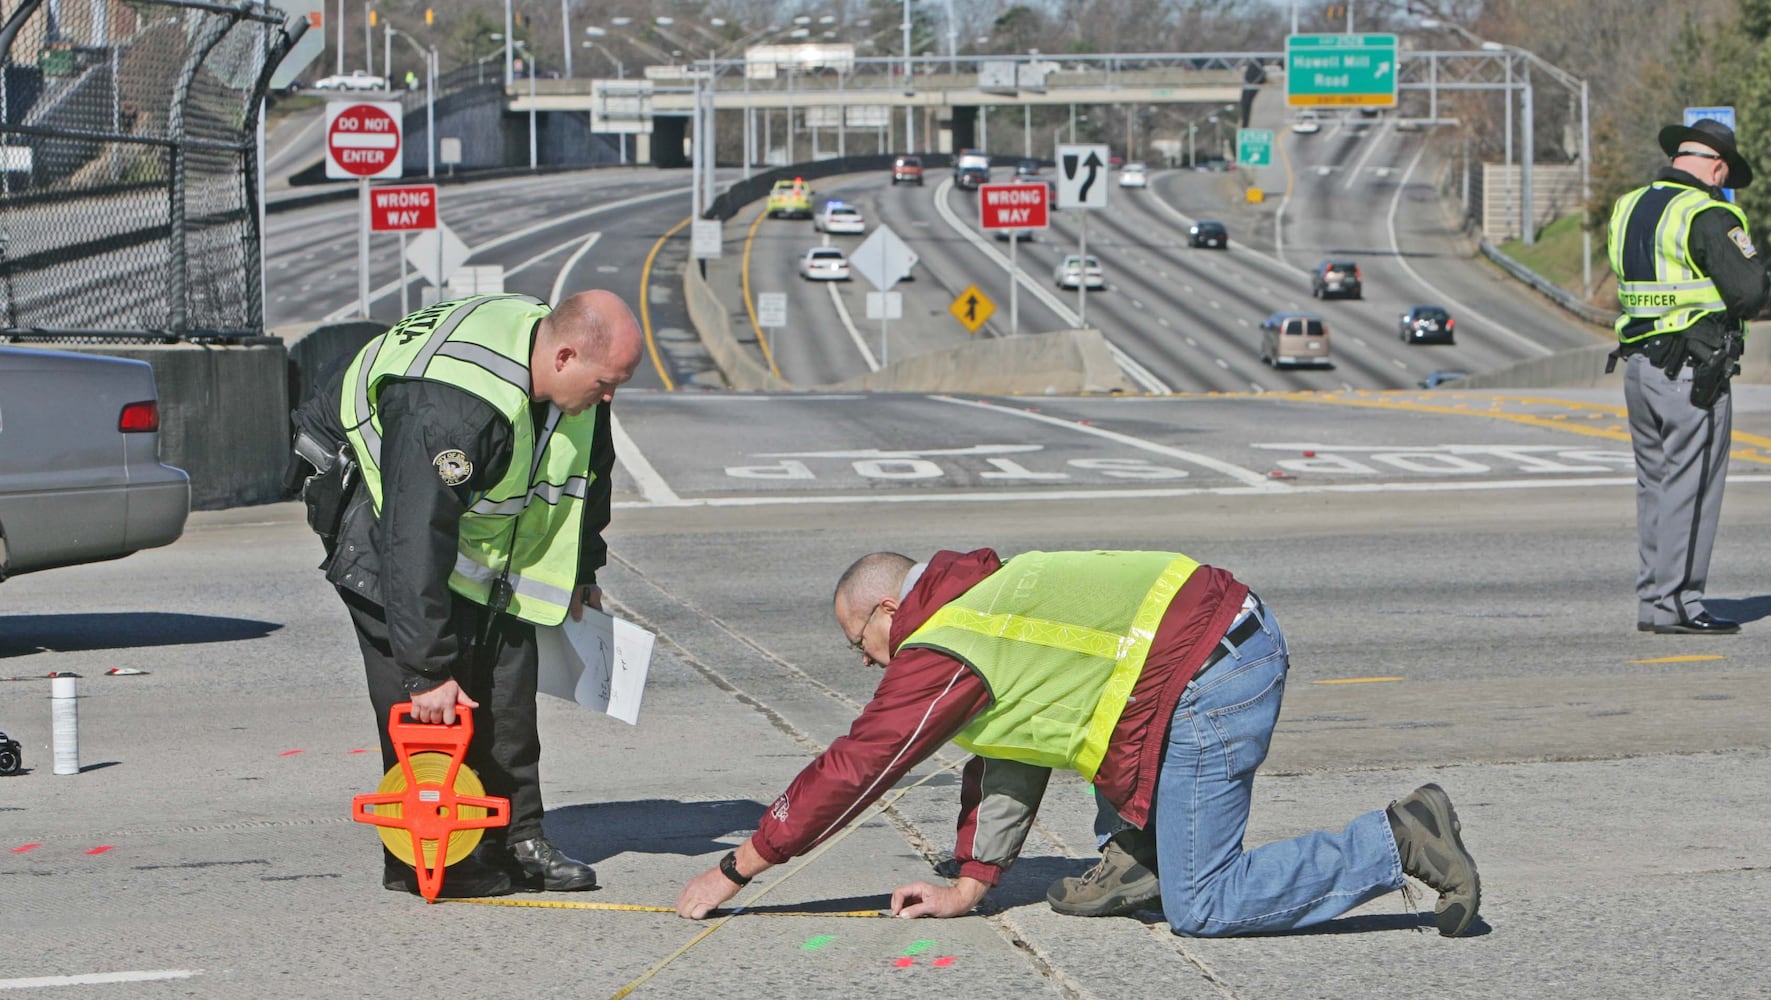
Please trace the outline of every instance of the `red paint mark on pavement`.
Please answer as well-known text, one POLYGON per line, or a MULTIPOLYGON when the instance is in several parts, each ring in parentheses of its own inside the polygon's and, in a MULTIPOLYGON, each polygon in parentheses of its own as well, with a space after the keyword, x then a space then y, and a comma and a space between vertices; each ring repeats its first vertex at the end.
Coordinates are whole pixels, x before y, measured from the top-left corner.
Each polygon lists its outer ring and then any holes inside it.
POLYGON ((906 968, 911 967, 914 963, 914 959, 909 957, 901 957, 895 960, 895 966, 899 968, 906 968))
POLYGON ((951 966, 957 959, 952 956, 943 956, 935 959, 933 963, 935 967, 943 968, 951 966))
POLYGON ((293 749, 281 752, 278 756, 286 757, 300 754, 304 752, 302 749, 293 749))
POLYGON ((39 842, 25 844, 11 849, 10 852, 16 854, 28 852, 43 845, 39 842))
POLYGON ((359 748, 348 751, 348 753, 353 755, 358 754, 362 754, 370 751, 366 748, 359 748))
POLYGON ((114 845, 102 845, 89 849, 85 853, 88 855, 99 855, 111 851, 114 845))

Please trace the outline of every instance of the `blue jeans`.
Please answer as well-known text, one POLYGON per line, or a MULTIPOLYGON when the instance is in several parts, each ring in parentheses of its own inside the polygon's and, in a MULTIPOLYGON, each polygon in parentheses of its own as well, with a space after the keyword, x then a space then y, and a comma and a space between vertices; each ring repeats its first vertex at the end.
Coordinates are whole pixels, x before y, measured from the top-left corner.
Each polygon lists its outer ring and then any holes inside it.
POLYGON ((1188 685, 1174 713, 1159 778, 1154 815, 1164 913, 1176 933, 1204 937, 1284 931, 1327 921, 1364 902, 1400 888, 1404 880, 1397 848, 1383 809, 1357 817, 1338 834, 1320 831, 1244 851, 1254 774, 1266 756, 1281 704, 1289 657, 1282 633, 1264 606, 1258 607, 1262 629, 1188 685))

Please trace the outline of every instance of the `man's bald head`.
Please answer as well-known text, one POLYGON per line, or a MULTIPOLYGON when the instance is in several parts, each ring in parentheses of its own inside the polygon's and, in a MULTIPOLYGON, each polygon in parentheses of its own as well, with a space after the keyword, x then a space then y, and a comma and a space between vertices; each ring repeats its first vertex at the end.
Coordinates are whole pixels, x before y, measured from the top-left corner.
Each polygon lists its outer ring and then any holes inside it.
POLYGON ((876 552, 862 557, 850 566, 840 577, 835 590, 834 602, 839 620, 843 619, 845 609, 868 608, 886 599, 896 600, 905 579, 915 562, 908 557, 894 552, 876 552))
POLYGON ((637 320, 619 296, 605 290, 592 290, 573 295, 560 303, 539 325, 531 367, 533 399, 552 402, 569 415, 579 413, 613 397, 616 388, 630 380, 640 361, 642 336, 637 320))

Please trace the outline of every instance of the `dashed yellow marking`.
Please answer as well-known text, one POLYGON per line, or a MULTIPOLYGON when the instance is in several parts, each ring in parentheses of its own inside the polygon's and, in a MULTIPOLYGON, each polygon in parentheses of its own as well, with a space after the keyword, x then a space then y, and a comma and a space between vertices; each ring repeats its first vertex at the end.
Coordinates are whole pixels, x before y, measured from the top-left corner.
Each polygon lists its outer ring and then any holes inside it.
POLYGON ((1405 678, 1397 676, 1384 676, 1382 677, 1374 677, 1352 678, 1320 680, 1311 682, 1318 685, 1338 685, 1401 682, 1405 678))
POLYGON ((1723 660, 1725 656, 1718 654, 1696 654, 1688 655, 1628 660, 1631 664, 1660 664, 1697 662, 1723 660))

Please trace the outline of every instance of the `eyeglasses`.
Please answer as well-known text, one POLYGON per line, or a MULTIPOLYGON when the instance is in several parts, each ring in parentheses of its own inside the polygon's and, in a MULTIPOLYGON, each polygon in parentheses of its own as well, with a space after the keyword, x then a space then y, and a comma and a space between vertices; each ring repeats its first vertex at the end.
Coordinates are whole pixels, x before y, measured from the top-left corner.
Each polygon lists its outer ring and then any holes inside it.
POLYGON ((1681 150, 1675 155, 1674 159, 1688 156, 1717 161, 1725 161, 1725 157, 1719 154, 1707 152, 1685 150, 1681 150))
POLYGON ((867 655, 864 646, 864 640, 865 632, 873 616, 883 605, 883 601, 875 604, 864 619, 855 639, 849 641, 848 645, 854 651, 867 655))

